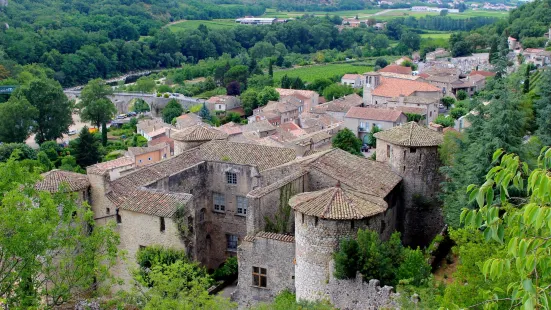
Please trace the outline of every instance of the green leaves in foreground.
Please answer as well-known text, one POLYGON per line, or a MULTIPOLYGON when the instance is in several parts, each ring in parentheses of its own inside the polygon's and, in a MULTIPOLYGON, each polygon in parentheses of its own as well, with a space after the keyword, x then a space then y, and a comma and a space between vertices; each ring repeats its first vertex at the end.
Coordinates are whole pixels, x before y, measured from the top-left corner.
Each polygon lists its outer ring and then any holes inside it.
POLYGON ((494 308, 499 302, 508 301, 513 308, 528 309, 549 309, 551 280, 551 148, 547 147, 540 152, 537 169, 530 172, 526 163, 521 162, 518 156, 513 154, 506 154, 500 149, 493 154, 493 162, 500 163, 488 172, 485 183, 479 187, 472 185, 468 188, 471 200, 476 200, 479 210, 463 210, 460 222, 469 227, 476 228, 482 231, 486 242, 496 241, 507 247, 507 257, 490 259, 481 264, 481 272, 488 280, 497 280, 513 272, 519 275, 519 279, 509 283, 507 289, 507 298, 490 297, 484 304, 484 308, 494 308), (518 193, 525 193, 527 197, 513 197, 510 193, 513 188, 518 193), (500 197, 496 202, 494 196, 500 197))

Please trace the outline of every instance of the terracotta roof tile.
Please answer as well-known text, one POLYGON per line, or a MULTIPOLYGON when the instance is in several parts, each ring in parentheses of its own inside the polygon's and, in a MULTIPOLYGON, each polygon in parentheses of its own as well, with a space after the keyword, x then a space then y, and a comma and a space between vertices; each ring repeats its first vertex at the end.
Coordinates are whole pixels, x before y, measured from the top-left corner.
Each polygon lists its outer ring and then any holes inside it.
POLYGON ((276 88, 276 90, 282 97, 287 96, 293 96, 298 97, 300 96, 306 98, 304 99, 309 99, 315 96, 316 92, 308 90, 285 89, 282 88, 276 88))
POLYGON ((258 232, 255 236, 252 236, 248 235, 243 239, 248 242, 253 242, 257 239, 261 238, 264 239, 268 239, 280 241, 285 242, 292 243, 296 242, 294 236, 290 235, 281 234, 268 232, 260 231, 262 232, 258 232))
POLYGON ((251 132, 249 131, 258 132, 262 132, 271 131, 277 129, 267 120, 263 120, 261 121, 249 123, 243 126, 243 132, 251 132))
POLYGON ((175 133, 170 137, 173 139, 179 141, 191 142, 196 141, 222 140, 227 138, 227 134, 214 128, 201 124, 197 124, 199 125, 192 126, 175 133))
POLYGON ((132 158, 126 157, 123 157, 109 161, 96 164, 91 166, 87 168, 87 173, 102 175, 114 169, 127 166, 134 165, 134 161, 132 158))
POLYGON ((146 189, 138 189, 140 190, 131 191, 124 201, 118 205, 119 208, 130 211, 168 218, 173 217, 178 208, 185 207, 190 202, 193 197, 191 194, 179 193, 170 193, 157 191, 146 189))
POLYGON ((412 73, 412 69, 409 67, 400 66, 400 65, 391 64, 379 70, 378 72, 384 72, 400 74, 407 75, 411 75, 412 73))
POLYGON ((170 145, 166 142, 162 142, 164 143, 159 143, 153 146, 143 147, 130 147, 129 146, 128 151, 131 155, 136 156, 152 152, 159 151, 170 145))
POLYGON ((229 136, 238 134, 242 132, 242 127, 244 127, 233 122, 229 122, 217 128, 219 130, 225 132, 229 136))
POLYGON ((86 189, 91 185, 88 178, 86 175, 73 172, 65 171, 56 169, 42 174, 42 180, 35 184, 35 188, 38 190, 47 191, 53 193, 57 192, 63 185, 67 192, 74 192, 86 189))
POLYGON ((381 77, 381 84, 373 91, 373 95, 377 96, 386 97, 396 97, 401 95, 408 96, 413 95, 416 91, 429 92, 442 92, 439 88, 428 83, 416 81, 401 79, 381 77))
POLYGON ((494 72, 487 71, 483 71, 477 70, 479 71, 474 70, 476 71, 471 71, 470 75, 472 76, 477 75, 481 75, 487 77, 492 77, 496 75, 496 73, 494 72))
POLYGON ((441 144, 443 140, 443 134, 425 127, 421 126, 414 122, 410 122, 401 126, 395 127, 375 134, 374 136, 378 139, 397 145, 414 147, 419 146, 419 147, 430 146, 437 146, 441 144))
POLYGON ((345 116, 348 118, 352 118, 370 120, 385 121, 390 122, 394 122, 398 121, 403 114, 401 111, 391 109, 383 108, 361 107, 352 107, 345 116))
POLYGON ((224 141, 212 141, 204 144, 199 147, 200 150, 199 155, 202 160, 209 161, 227 162, 236 164, 257 166, 260 171, 271 168, 290 161, 296 158, 295 150, 288 148, 272 147, 253 144, 239 143, 224 141))
POLYGON ((352 107, 360 106, 363 102, 363 98, 356 94, 352 94, 341 98, 318 105, 312 108, 312 113, 339 112, 343 112, 345 113, 352 107))
POLYGON ((387 203, 381 198, 372 196, 349 189, 344 189, 339 186, 324 189, 319 191, 302 193, 294 196, 289 200, 289 204, 294 210, 311 216, 315 216, 324 219, 342 220, 361 219, 370 217, 386 211, 388 207, 387 203))

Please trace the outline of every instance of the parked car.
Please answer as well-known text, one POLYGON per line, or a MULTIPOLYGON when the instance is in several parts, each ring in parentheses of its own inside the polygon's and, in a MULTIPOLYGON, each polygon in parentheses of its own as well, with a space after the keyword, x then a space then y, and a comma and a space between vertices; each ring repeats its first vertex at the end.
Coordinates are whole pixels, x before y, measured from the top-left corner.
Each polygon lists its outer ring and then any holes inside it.
POLYGON ((76 135, 77 133, 77 131, 75 130, 70 130, 68 133, 69 136, 76 135))
POLYGON ((127 117, 127 115, 125 114, 121 114, 117 116, 116 119, 123 119, 127 117))
POLYGON ((130 112, 125 115, 128 117, 132 117, 137 115, 137 113, 135 112, 130 112))
POLYGON ((365 144, 363 144, 361 150, 361 152, 365 152, 369 151, 370 148, 369 145, 365 144))

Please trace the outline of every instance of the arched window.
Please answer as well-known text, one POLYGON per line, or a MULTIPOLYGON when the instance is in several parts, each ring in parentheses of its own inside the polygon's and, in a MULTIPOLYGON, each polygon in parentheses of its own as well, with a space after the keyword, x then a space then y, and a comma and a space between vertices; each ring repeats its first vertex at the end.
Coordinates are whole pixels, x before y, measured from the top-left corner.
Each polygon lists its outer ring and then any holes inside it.
POLYGON ((200 210, 199 217, 199 221, 200 223, 204 222, 205 218, 206 209, 204 208, 200 210))

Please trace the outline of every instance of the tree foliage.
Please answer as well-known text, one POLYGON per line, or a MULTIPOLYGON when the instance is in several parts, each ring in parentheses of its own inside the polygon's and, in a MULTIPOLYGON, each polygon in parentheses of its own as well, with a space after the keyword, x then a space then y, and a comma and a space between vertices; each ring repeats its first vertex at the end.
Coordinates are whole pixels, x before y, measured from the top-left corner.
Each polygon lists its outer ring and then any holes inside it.
POLYGON ((332 144, 333 147, 341 149, 355 155, 361 156, 361 152, 362 142, 360 139, 356 137, 352 131, 347 128, 342 129, 344 130, 339 131, 333 139, 332 144))
POLYGON ((93 294, 96 283, 110 279, 109 271, 118 256, 118 236, 114 233, 112 225, 96 226, 92 212, 87 204, 79 205, 76 197, 62 188, 55 194, 35 190, 34 184, 39 180, 39 175, 31 172, 13 158, 0 165, 0 189, 3 198, 0 202, 0 275, 0 294, 9 308, 37 308, 41 305, 50 308, 75 300, 74 297, 83 294, 93 294))
POLYGON ((502 257, 493 257, 485 261, 480 269, 485 278, 492 281, 501 279, 515 273, 517 277, 510 280, 506 291, 500 291, 498 295, 488 290, 486 303, 496 305, 502 302, 526 309, 545 309, 549 307, 549 290, 551 286, 551 276, 549 250, 551 246, 549 239, 551 232, 551 213, 549 207, 551 203, 551 148, 545 146, 539 155, 537 168, 531 171, 526 163, 522 162, 517 154, 506 154, 501 148, 493 154, 492 160, 499 164, 489 170, 484 183, 480 186, 470 185, 467 190, 471 200, 476 201, 479 210, 464 209, 459 220, 469 227, 480 229, 486 243, 496 242, 506 248, 506 254, 502 257), (521 197, 527 194, 527 199, 515 199, 521 197))
POLYGON ((111 95, 113 92, 110 86, 100 79, 96 79, 89 82, 83 89, 80 96, 81 100, 79 104, 81 120, 90 122, 96 126, 99 129, 101 125, 108 122, 113 118, 117 111, 113 103, 109 100, 107 96, 111 95))
POLYGON ((164 122, 170 124, 171 124, 172 120, 177 117, 183 114, 183 109, 181 105, 177 100, 173 99, 171 99, 163 109, 162 112, 162 117, 164 122))
POLYGON ((74 146, 75 158, 78 165, 82 167, 87 167, 94 164, 98 163, 100 161, 101 157, 99 150, 99 141, 97 141, 96 137, 89 132, 89 128, 85 126, 82 129, 78 137, 74 142, 74 146))
POLYGON ((38 114, 38 110, 33 106, 24 98, 17 98, 16 96, 12 96, 6 103, 0 103, 0 141, 6 143, 17 143, 24 142, 28 137, 33 127, 36 127, 36 118, 38 114))
POLYGON ((63 92, 60 84, 54 80, 48 79, 37 78, 32 80, 27 84, 17 89, 13 96, 23 99, 24 97, 38 112, 35 120, 36 124, 32 131, 37 134, 35 139, 39 144, 45 141, 52 140, 62 137, 62 133, 67 133, 69 125, 73 123, 72 116, 72 105, 63 92))

